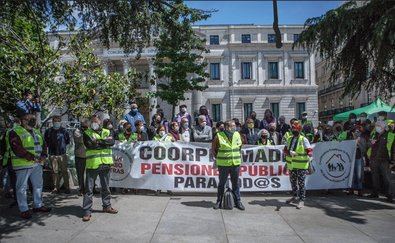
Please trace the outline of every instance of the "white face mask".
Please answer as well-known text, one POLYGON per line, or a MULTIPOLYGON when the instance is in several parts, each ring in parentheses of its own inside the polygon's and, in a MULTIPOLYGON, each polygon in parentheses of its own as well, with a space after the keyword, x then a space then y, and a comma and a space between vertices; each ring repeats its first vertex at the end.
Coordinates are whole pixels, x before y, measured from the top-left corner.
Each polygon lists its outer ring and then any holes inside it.
POLYGON ((201 125, 203 127, 205 127, 207 123, 206 122, 202 122, 201 125))
POLYGON ((383 116, 379 116, 378 119, 378 121, 384 121, 385 117, 383 116))
POLYGON ((91 128, 94 130, 98 130, 100 127, 100 125, 98 123, 94 122, 91 124, 91 128))
POLYGON ((366 117, 360 117, 360 121, 363 122, 367 121, 366 120, 366 117))
POLYGON ((166 133, 165 131, 160 131, 159 134, 162 138, 166 133))
POLYGON ((182 108, 181 111, 183 113, 184 113, 188 110, 186 108, 182 108))
POLYGON ((58 129, 61 127, 61 122, 54 122, 53 124, 53 128, 58 129))
POLYGON ((144 127, 143 126, 139 126, 138 129, 138 131, 143 131, 144 129, 144 127))
POLYGON ((189 128, 189 124, 188 123, 184 123, 183 126, 184 130, 185 129, 189 128))
POLYGON ((113 129, 113 125, 108 125, 107 129, 108 128, 109 129, 113 129))
POLYGON ((356 119, 351 119, 350 121, 353 123, 355 123, 356 119))
POLYGON ((381 127, 376 127, 375 129, 377 133, 381 134, 383 132, 383 128, 381 127))

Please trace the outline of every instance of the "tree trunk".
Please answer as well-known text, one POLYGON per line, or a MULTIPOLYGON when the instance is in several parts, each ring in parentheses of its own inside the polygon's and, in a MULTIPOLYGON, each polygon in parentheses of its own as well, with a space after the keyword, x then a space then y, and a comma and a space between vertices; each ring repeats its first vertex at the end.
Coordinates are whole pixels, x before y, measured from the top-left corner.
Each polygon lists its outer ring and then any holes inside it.
POLYGON ((278 24, 278 15, 277 0, 273 0, 273 11, 274 15, 273 28, 275 33, 276 39, 276 48, 278 48, 278 49, 282 47, 281 33, 278 24))

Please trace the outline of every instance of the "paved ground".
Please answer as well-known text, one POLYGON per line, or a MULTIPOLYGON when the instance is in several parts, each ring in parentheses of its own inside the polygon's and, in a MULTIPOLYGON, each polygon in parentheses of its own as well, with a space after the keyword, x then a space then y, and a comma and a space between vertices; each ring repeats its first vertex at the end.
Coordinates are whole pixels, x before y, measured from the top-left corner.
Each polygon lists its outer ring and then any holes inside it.
MULTIPOLYGON (((0 208, 0 242, 7 242, 159 242, 321 242, 394 242, 395 236, 395 204, 386 203, 384 199, 374 200, 343 195, 340 191, 331 196, 317 193, 310 195, 303 210, 297 210, 294 205, 285 205, 286 194, 252 194, 244 195, 243 200, 247 211, 231 210, 212 210, 212 206, 215 195, 202 195, 176 194, 171 196, 164 194, 160 196, 149 195, 114 195, 113 200, 113 206, 121 211, 116 215, 108 215, 98 211, 94 212, 92 219, 88 224, 81 221, 82 212, 80 207, 82 199, 76 195, 57 195, 45 194, 45 201, 54 208, 50 214, 34 215, 31 220, 19 220, 17 208, 9 209, 7 205, 10 201, 2 198, 0 208)), ((96 197, 94 209, 101 210, 100 199, 96 197)))

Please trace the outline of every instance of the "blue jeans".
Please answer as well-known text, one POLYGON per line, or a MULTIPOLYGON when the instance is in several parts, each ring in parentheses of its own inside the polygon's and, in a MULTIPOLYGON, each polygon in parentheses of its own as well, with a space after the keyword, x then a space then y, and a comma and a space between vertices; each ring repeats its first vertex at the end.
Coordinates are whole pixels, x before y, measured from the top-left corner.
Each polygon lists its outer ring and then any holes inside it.
POLYGON ((352 189, 358 190, 362 190, 363 188, 363 183, 364 165, 364 161, 361 157, 361 159, 355 159, 354 172, 353 178, 352 189))
POLYGON ((222 198, 224 194, 225 187, 226 181, 227 183, 228 175, 230 174, 232 186, 232 190, 235 196, 235 201, 238 202, 242 199, 240 198, 239 181, 239 166, 218 166, 219 174, 219 180, 217 196, 217 202, 221 202, 222 198))
POLYGON ((16 176, 16 193, 19 210, 22 212, 28 211, 27 195, 26 191, 28 186, 29 177, 33 187, 33 192, 34 208, 40 208, 42 205, 42 199, 43 177, 43 168, 40 164, 35 164, 34 167, 25 169, 15 170, 16 176))

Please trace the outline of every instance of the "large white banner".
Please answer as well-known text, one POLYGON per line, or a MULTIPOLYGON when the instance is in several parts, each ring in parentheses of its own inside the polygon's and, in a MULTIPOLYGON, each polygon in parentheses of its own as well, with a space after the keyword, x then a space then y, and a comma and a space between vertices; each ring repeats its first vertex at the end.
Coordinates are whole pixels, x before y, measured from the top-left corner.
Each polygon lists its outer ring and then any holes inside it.
MULTIPOLYGON (((159 190, 186 191, 215 192, 218 184, 218 171, 214 166, 211 154, 211 144, 197 143, 146 141, 132 144, 122 143, 116 144, 113 149, 114 165, 112 169, 110 186, 114 187, 159 190)), ((277 146, 242 146, 242 164, 240 168, 240 182, 241 191, 280 191, 291 190, 288 171, 285 167, 283 151, 284 145, 277 146)), ((314 144, 312 164, 315 172, 307 176, 307 189, 329 189, 350 188, 352 180, 356 147, 356 142, 351 140, 342 142, 327 142, 314 144)))

